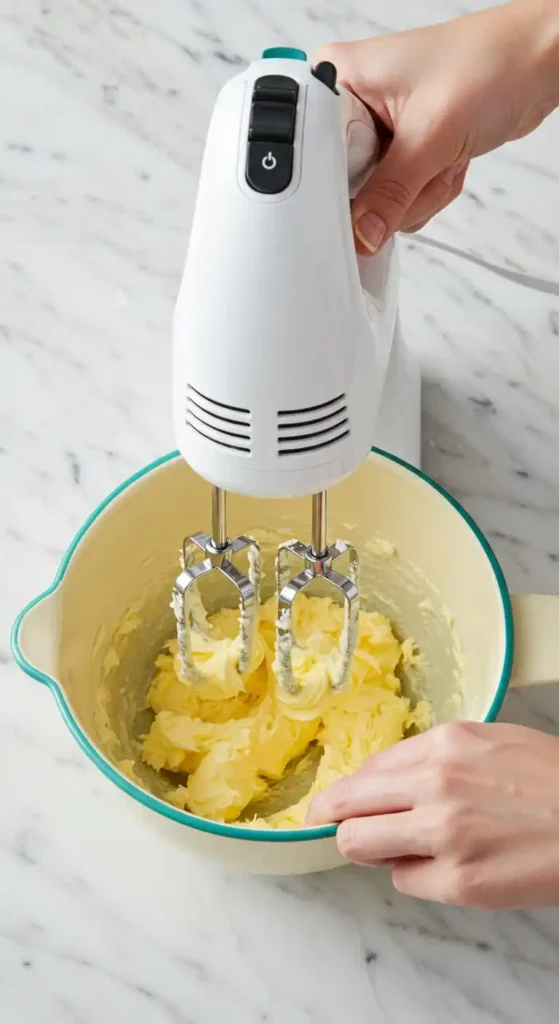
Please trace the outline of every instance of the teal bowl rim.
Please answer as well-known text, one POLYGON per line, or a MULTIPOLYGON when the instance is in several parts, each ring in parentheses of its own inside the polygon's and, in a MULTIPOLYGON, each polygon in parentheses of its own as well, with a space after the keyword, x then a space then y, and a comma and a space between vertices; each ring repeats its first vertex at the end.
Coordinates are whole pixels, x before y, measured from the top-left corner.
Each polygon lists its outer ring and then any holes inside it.
MULTIPOLYGON (((181 456, 176 449, 160 457, 128 477, 100 503, 81 526, 67 549, 51 586, 27 604, 17 617, 12 628, 11 645, 16 663, 27 675, 48 686, 70 731, 86 755, 103 774, 123 791, 144 806, 167 818, 206 833, 245 841, 284 842, 297 842, 334 837, 337 825, 327 825, 310 828, 278 830, 254 829, 209 821, 174 807, 137 786, 123 775, 98 751, 76 720, 61 688, 56 680, 31 665, 22 654, 19 644, 19 635, 23 620, 31 609, 54 592, 62 581, 73 554, 87 531, 109 504, 136 482, 163 465, 181 456)), ((451 504, 470 528, 487 556, 497 582, 502 605, 505 629, 505 649, 500 679, 485 721, 489 722, 495 719, 503 703, 512 671, 514 648, 514 635, 511 599, 502 570, 489 542, 477 524, 455 498, 422 471, 393 455, 373 447, 371 451, 406 469, 429 485, 451 504)))

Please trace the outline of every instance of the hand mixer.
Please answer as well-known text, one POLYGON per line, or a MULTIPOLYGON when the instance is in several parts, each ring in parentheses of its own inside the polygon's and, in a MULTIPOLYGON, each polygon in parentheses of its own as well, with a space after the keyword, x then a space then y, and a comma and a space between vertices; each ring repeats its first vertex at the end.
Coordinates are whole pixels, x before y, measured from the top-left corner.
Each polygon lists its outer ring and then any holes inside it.
POLYGON ((236 665, 242 675, 248 668, 259 603, 260 551, 251 536, 227 537, 226 492, 230 490, 257 498, 312 497, 310 543, 293 540, 280 545, 276 562, 278 598, 276 674, 280 688, 297 691, 292 662, 292 610, 295 597, 317 577, 333 585, 344 601, 344 621, 333 688, 345 687, 357 639, 359 603, 357 551, 343 540, 328 544, 327 489, 355 471, 373 444, 414 463, 419 451, 419 380, 402 340, 397 319, 397 267, 393 242, 374 258, 356 258, 350 215, 350 200, 374 166, 379 143, 369 112, 354 95, 336 86, 336 68, 326 61, 312 68, 300 50, 270 50, 224 86, 217 100, 208 132, 186 264, 176 307, 174 327, 174 421, 179 450, 193 469, 212 484, 212 531, 187 537, 173 594, 183 677, 199 679, 191 651, 190 629, 205 630, 195 585, 206 574, 218 570, 239 590, 241 612, 236 665), (249 552, 248 575, 232 562, 244 548, 249 552), (332 563, 347 553, 348 575, 335 571, 332 563), (290 580, 291 555, 302 562, 301 571, 290 580), (196 548, 203 556, 194 563, 196 548))

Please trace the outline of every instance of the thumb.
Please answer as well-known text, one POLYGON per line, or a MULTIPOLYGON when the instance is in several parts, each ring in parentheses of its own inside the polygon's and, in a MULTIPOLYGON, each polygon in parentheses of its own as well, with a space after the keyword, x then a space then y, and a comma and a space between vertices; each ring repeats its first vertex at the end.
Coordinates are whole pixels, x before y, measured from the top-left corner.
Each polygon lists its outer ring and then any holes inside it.
POLYGON ((355 235, 368 252, 374 254, 399 229, 415 199, 437 171, 426 158, 424 147, 419 148, 416 142, 407 140, 397 133, 389 146, 385 156, 355 198, 352 207, 352 218, 355 235))

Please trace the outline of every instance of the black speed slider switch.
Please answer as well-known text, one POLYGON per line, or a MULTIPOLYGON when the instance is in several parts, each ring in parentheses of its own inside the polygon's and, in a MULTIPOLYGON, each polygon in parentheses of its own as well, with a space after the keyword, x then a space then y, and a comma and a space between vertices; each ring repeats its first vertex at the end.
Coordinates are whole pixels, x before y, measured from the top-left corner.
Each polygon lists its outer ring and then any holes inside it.
POLYGON ((298 83, 290 77, 279 75, 269 75, 258 78, 254 84, 253 101, 271 101, 289 103, 295 105, 298 97, 298 83))
POLYGON ((263 101, 258 100, 252 103, 249 128, 249 141, 265 141, 292 142, 294 137, 296 108, 290 103, 263 101))

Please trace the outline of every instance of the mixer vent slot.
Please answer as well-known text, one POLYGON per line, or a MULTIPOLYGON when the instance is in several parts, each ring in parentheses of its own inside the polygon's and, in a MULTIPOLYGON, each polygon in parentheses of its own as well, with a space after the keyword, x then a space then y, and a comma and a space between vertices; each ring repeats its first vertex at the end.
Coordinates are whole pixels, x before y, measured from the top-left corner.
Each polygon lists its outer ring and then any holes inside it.
POLYGON ((222 447, 247 454, 251 453, 251 418, 249 410, 220 402, 201 393, 191 385, 187 385, 186 422, 189 427, 208 440, 222 447))
POLYGON ((293 410, 282 410, 278 412, 278 455, 283 456, 305 453, 328 447, 340 441, 350 434, 350 426, 345 394, 341 394, 325 403, 293 410))

